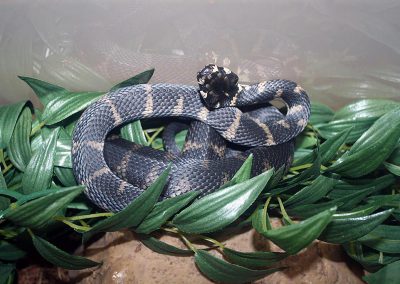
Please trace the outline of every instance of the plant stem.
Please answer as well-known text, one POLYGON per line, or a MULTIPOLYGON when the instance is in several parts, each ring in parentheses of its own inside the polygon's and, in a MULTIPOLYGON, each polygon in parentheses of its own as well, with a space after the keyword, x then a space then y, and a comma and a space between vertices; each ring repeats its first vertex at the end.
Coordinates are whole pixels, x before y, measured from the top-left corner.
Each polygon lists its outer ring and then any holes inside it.
POLYGON ((114 215, 114 213, 108 212, 104 212, 106 213, 101 213, 82 215, 74 216, 70 217, 66 217, 62 216, 57 217, 56 216, 57 220, 63 221, 61 220, 75 221, 79 220, 95 218, 104 217, 109 217, 114 215))
POLYGON ((30 134, 30 138, 31 137, 44 126, 45 126, 46 122, 47 121, 43 121, 41 122, 40 122, 37 126, 33 128, 30 134))
POLYGON ((285 209, 281 199, 279 198, 281 197, 277 197, 277 198, 280 208, 283 218, 289 222, 290 224, 294 224, 294 223, 288 215, 285 209))

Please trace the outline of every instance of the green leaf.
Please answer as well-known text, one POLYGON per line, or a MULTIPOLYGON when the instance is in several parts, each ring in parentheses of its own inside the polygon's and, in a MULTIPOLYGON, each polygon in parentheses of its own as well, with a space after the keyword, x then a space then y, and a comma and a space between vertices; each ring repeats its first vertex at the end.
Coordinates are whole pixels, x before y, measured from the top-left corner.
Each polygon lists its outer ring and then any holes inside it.
POLYGON ((370 187, 365 189, 354 192, 337 199, 335 200, 339 203, 340 202, 343 204, 339 206, 338 205, 338 209, 346 211, 346 210, 350 210, 352 209, 369 195, 377 191, 378 190, 374 187, 370 187))
POLYGON ((30 107, 25 107, 22 111, 18 119, 13 133, 11 137, 10 144, 7 152, 14 166, 21 171, 24 171, 29 162, 31 158, 32 154, 30 143, 30 135, 31 131, 32 115, 30 107))
POLYGON ((314 178, 320 175, 321 159, 321 157, 319 153, 318 148, 313 151, 314 160, 312 166, 301 172, 301 173, 280 182, 277 187, 273 188, 269 193, 269 195, 276 195, 284 192, 294 187, 303 182, 314 178))
MULTIPOLYGON (((0 211, 3 210, 4 210, 9 207, 10 202, 8 198, 0 196, 0 211)), ((7 187, 6 182, 2 173, 0 169, 0 189, 5 189, 6 191, 7 187)))
POLYGON ((250 179, 253 159, 253 154, 250 154, 242 165, 232 178, 232 179, 223 185, 219 190, 227 187, 232 186, 250 179))
POLYGON ((47 103, 42 116, 42 120, 48 125, 53 125, 60 122, 78 112, 84 109, 104 95, 104 93, 100 92, 69 92, 67 93, 60 93, 47 103))
POLYGON ((63 189, 51 190, 47 191, 47 195, 33 200, 15 208, 13 207, 5 211, 3 218, 11 221, 19 226, 35 229, 42 229, 60 210, 64 208, 77 196, 82 192, 84 186, 78 186, 63 189))
POLYGON ((168 176, 170 169, 169 168, 163 172, 152 185, 131 202, 127 207, 112 216, 105 219, 96 223, 89 231, 84 233, 84 240, 86 240, 95 233, 100 232, 104 232, 117 231, 124 228, 128 228, 137 226, 150 213, 157 201, 167 181, 168 176))
POLYGON ((193 251, 185 249, 181 249, 161 241, 153 237, 152 237, 145 235, 140 235, 140 239, 143 244, 150 249, 158 253, 163 254, 177 256, 184 256, 193 255, 193 251))
POLYGON ((333 110, 329 107, 326 105, 319 103, 312 102, 311 105, 311 115, 309 121, 312 125, 328 122, 333 119, 334 114, 333 110))
POLYGON ((376 211, 380 206, 375 204, 365 204, 363 205, 362 205, 352 209, 351 211, 344 211, 337 213, 336 212, 333 216, 334 219, 348 218, 363 217, 368 215, 376 211))
POLYGON ((298 223, 286 226, 280 227, 276 229, 271 230, 267 230, 260 233, 264 236, 269 239, 281 248, 285 250, 288 254, 295 254, 312 243, 313 240, 317 239, 320 234, 326 227, 331 220, 334 213, 335 213, 336 209, 337 208, 333 207, 307 219, 298 223))
POLYGON ((296 138, 296 143, 295 147, 296 149, 303 148, 311 148, 316 145, 318 141, 317 137, 313 136, 303 135, 301 135, 296 138))
POLYGON ((374 179, 358 179, 354 181, 349 182, 344 180, 339 180, 332 191, 329 193, 328 197, 333 199, 340 198, 344 196, 348 196, 350 194, 361 191, 368 188, 375 188, 376 192, 386 188, 395 183, 396 180, 394 176, 390 174, 374 179))
POLYGON ((152 76, 154 72, 154 68, 153 68, 139 74, 120 83, 119 83, 111 88, 110 91, 114 91, 120 88, 131 86, 139 84, 144 84, 148 83, 152 76))
POLYGON ((73 170, 69 168, 55 167, 54 168, 54 172, 57 178, 58 178, 62 185, 68 187, 77 185, 73 172, 73 170))
POLYGON ((310 204, 315 202, 326 196, 327 193, 334 187, 338 180, 320 175, 313 181, 311 185, 307 186, 302 189, 285 201, 285 206, 294 207, 298 205, 310 204))
POLYGON ((276 268, 272 269, 262 270, 252 270, 244 267, 229 263, 208 253, 208 252, 202 250, 198 250, 195 254, 195 262, 201 272, 207 277, 213 281, 217 282, 228 283, 244 283, 254 281, 262 278, 268 275, 280 270, 276 268))
POLYGON ((389 208, 389 210, 384 211, 370 215, 357 217, 347 218, 342 218, 334 219, 326 228, 320 236, 319 239, 327 242, 340 244, 355 240, 367 234, 388 218, 393 210, 389 208))
POLYGON ((337 112, 336 112, 334 116, 334 120, 342 119, 346 119, 353 120, 361 118, 374 118, 376 119, 396 108, 400 107, 400 103, 391 100, 373 99, 364 99, 348 105, 344 107, 337 112))
POLYGON ((352 143, 356 141, 376 120, 376 118, 371 118, 367 117, 365 118, 361 118, 354 120, 346 119, 336 120, 332 120, 330 123, 314 125, 321 137, 325 139, 331 138, 339 133, 352 128, 352 130, 346 139, 344 143, 352 143))
POLYGON ((14 269, 15 271, 15 266, 14 264, 10 264, 0 263, 0 284, 8 284, 13 283, 13 281, 9 279, 13 279, 14 269))
POLYGON ((121 127, 121 138, 125 139, 127 140, 138 144, 147 146, 148 144, 142 128, 141 124, 142 123, 138 120, 121 127))
POLYGON ((162 225, 180 210, 184 207, 196 197, 198 196, 199 192, 192 191, 175 197, 169 198, 160 202, 156 204, 151 212, 147 215, 142 223, 138 227, 135 232, 148 234, 149 233, 160 228, 162 225))
POLYGON ((400 227, 398 226, 384 225, 380 225, 366 235, 357 240, 367 246, 382 252, 389 253, 400 253, 400 227))
POLYGON ((86 258, 69 254, 62 250, 58 248, 41 237, 32 235, 33 244, 40 255, 45 259, 56 266, 71 270, 78 270, 93 267, 100 265, 101 264, 86 258))
POLYGON ((290 216, 295 216, 302 219, 311 217, 315 215, 331 208, 335 206, 341 206, 339 205, 343 204, 338 202, 334 200, 332 201, 318 203, 301 205, 297 205, 296 207, 291 208, 287 208, 287 210, 290 214, 290 216))
POLYGON ((8 242, 0 240, 0 260, 7 261, 15 261, 24 257, 26 254, 25 252, 16 246, 8 242))
POLYGON ((280 252, 266 252, 262 251, 252 252, 241 252, 230 249, 225 247, 223 250, 224 255, 233 263, 249 268, 256 268, 268 266, 272 265, 288 256, 288 254, 280 252))
POLYGON ((387 162, 384 162, 383 164, 388 171, 397 176, 400 176, 400 166, 395 165, 387 162))
POLYGON ((20 102, 15 104, 0 106, 0 149, 4 149, 7 148, 10 142, 11 138, 13 132, 19 116, 22 110, 28 102, 26 101, 20 102))
POLYGON ((19 78, 29 85, 38 97, 41 103, 45 106, 51 101, 55 99, 55 97, 61 94, 69 92, 67 90, 59 86, 48 83, 47 82, 32 78, 28 77, 20 76, 18 76, 19 78))
MULTIPOLYGON (((321 145, 319 149, 319 152, 321 156, 321 164, 326 164, 329 162, 336 156, 339 149, 345 142, 349 134, 352 130, 352 128, 349 128, 344 130, 340 132, 328 139, 323 143, 321 145)), ((305 155, 294 162, 292 166, 297 166, 308 163, 312 162, 314 154, 312 152, 306 155, 305 155)))
POLYGON ((377 272, 364 276, 363 275, 363 280, 370 284, 376 284, 374 283, 384 284, 388 284, 399 283, 400 281, 400 261, 397 261, 387 265, 381 269, 377 272))
POLYGON ((192 233, 204 233, 219 230, 233 222, 247 210, 260 194, 273 174, 273 170, 269 170, 253 178, 238 184, 219 190, 204 197, 198 200, 179 213, 172 221, 176 227, 182 231, 192 233))
POLYGON ((40 150, 35 153, 32 157, 25 171, 22 181, 23 190, 25 194, 28 194, 37 191, 45 190, 49 188, 53 174, 54 159, 57 140, 59 128, 53 130, 42 146, 40 150))
POLYGON ((266 207, 265 209, 265 205, 259 205, 253 213, 251 217, 252 226, 257 232, 261 233, 264 231, 273 229, 272 228, 268 212, 266 207))
POLYGON ((400 109, 396 109, 384 115, 375 122, 354 144, 349 151, 348 151, 331 166, 328 170, 341 174, 353 177, 359 177, 368 174, 374 170, 384 161, 388 158, 396 146, 397 142, 400 138, 400 109))
POLYGON ((72 144, 72 137, 62 128, 60 128, 59 138, 58 138, 56 146, 56 153, 54 159, 54 165, 60 167, 68 168, 72 168, 72 160, 71 156, 72 144))
POLYGON ((344 249, 349 256, 361 264, 366 270, 371 271, 375 271, 381 268, 385 265, 389 264, 398 260, 400 260, 400 255, 387 254, 383 253, 367 248, 363 246, 358 242, 353 241, 348 243, 343 244, 344 249))

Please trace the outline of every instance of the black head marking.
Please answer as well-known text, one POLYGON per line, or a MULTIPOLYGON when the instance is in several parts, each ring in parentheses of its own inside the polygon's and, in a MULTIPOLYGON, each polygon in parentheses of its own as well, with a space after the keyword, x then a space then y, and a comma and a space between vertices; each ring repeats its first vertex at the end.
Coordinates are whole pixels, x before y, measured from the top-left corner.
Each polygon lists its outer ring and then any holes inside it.
POLYGON ((238 76, 227 68, 219 67, 214 64, 209 64, 202 69, 197 75, 197 79, 199 86, 199 92, 205 103, 208 107, 213 108, 217 108, 231 105, 231 102, 238 93, 238 76))

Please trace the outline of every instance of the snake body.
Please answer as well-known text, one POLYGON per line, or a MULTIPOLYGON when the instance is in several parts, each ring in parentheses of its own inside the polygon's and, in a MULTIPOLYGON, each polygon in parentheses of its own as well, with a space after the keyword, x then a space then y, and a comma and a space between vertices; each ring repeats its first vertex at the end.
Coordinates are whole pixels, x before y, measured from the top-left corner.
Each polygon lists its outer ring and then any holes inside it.
POLYGON ((237 85, 237 76, 229 70, 209 64, 198 75, 199 89, 193 86, 172 84, 142 84, 123 88, 110 92, 86 109, 77 123, 73 135, 72 157, 74 174, 79 183, 86 185, 85 193, 97 206, 110 211, 120 211, 149 186, 168 165, 172 163, 170 175, 162 198, 176 196, 194 189, 204 195, 217 189, 232 177, 250 153, 254 156, 252 171, 253 176, 273 167, 288 167, 292 160, 294 139, 306 126, 310 113, 310 104, 306 92, 296 83, 286 80, 274 80, 247 86, 237 85), (173 117, 189 121, 188 132, 183 150, 179 152, 173 142, 167 140, 176 130, 167 127, 165 143, 167 152, 129 142, 120 138, 107 137, 112 130, 131 121, 153 118, 167 118, 173 117), (285 104, 287 109, 285 115, 267 103, 274 99, 281 99, 285 104))

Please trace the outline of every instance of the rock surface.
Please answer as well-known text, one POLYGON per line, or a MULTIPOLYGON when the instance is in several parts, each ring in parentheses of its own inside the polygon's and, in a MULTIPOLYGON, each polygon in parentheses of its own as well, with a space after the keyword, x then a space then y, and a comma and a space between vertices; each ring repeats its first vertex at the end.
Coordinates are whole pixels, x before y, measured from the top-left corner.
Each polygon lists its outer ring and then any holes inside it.
MULTIPOLYGON (((108 233, 85 249, 83 255, 97 261, 103 261, 103 265, 99 268, 80 271, 70 271, 69 276, 74 283, 179 283, 214 283, 202 275, 196 267, 192 257, 178 257, 158 254, 150 250, 139 241, 134 233, 127 231, 108 233)), ((317 241, 295 256, 288 257, 280 263, 288 269, 273 274, 253 283, 297 283, 364 283, 361 279, 363 272, 362 268, 348 258, 339 246, 317 241)), ((241 251, 267 250, 278 251, 281 250, 253 230, 250 230, 227 238, 224 244, 230 248, 241 251)), ((161 240, 173 245, 184 248, 180 240, 169 235, 162 235, 161 240)))

